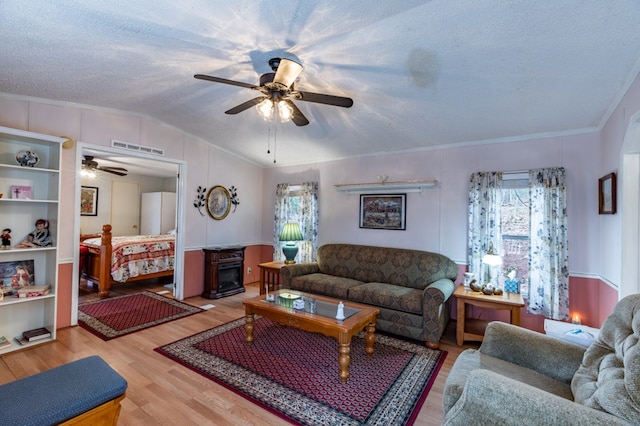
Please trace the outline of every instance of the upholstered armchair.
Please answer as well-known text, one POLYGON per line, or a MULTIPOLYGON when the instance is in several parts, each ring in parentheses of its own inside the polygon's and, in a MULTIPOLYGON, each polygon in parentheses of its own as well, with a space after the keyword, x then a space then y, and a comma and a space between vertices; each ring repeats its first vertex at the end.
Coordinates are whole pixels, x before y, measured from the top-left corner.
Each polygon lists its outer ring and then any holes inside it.
POLYGON ((501 322, 493 322, 488 325, 483 343, 478 350, 469 349, 462 352, 456 361, 446 381, 443 402, 445 425, 575 425, 603 425, 640 424, 640 293, 622 298, 602 326, 597 340, 586 348, 559 339, 501 322))

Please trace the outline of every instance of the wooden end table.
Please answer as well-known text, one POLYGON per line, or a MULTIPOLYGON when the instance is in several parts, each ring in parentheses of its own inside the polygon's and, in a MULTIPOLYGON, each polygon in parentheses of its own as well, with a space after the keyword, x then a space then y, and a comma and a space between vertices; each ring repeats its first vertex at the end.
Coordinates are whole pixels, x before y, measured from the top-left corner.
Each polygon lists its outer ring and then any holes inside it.
POLYGON ((366 352, 369 357, 374 353, 375 333, 375 324, 379 309, 374 307, 351 302, 343 301, 346 319, 342 320, 335 319, 335 314, 339 300, 327 297, 291 290, 285 289, 272 292, 276 299, 280 293, 289 293, 306 297, 312 297, 316 300, 317 308, 316 313, 311 313, 287 307, 274 302, 268 302, 263 295, 242 301, 245 306, 245 318, 246 344, 251 345, 254 340, 254 315, 260 315, 280 324, 311 332, 319 333, 334 338, 338 341, 338 354, 339 376, 342 382, 346 383, 350 375, 349 371, 350 359, 350 345, 352 337, 364 329, 365 333, 366 352))
POLYGON ((457 311, 456 340, 458 345, 462 346, 465 340, 474 341, 482 341, 484 336, 484 330, 483 325, 486 326, 487 321, 468 319, 466 317, 466 305, 470 305, 495 310, 510 310, 510 323, 516 325, 520 326, 520 309, 525 306, 523 299, 521 294, 511 293, 504 292, 502 295, 486 295, 481 292, 476 292, 463 288, 465 287, 461 285, 456 288, 453 295, 457 298, 457 311), (467 330, 465 323, 468 325, 475 326, 473 330, 467 330))
POLYGON ((260 269, 260 285, 259 294, 262 295, 266 293, 266 289, 265 285, 268 284, 269 286, 269 291, 275 291, 280 284, 280 269, 285 265, 283 261, 273 261, 259 264, 258 266, 260 269))

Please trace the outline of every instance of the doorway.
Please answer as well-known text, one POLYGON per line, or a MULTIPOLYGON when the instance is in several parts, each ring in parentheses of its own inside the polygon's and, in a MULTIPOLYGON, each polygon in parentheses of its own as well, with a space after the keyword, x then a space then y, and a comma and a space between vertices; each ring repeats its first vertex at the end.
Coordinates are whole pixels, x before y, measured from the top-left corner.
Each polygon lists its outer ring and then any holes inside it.
POLYGON ((631 294, 640 292, 640 234, 640 116, 640 112, 636 112, 631 118, 623 141, 621 165, 621 182, 622 195, 621 199, 622 205, 621 238, 622 243, 621 276, 621 282, 619 290, 619 299, 631 294))
MULTIPOLYGON (((74 240, 79 242, 81 234, 100 232, 104 224, 112 222, 111 202, 121 186, 130 187, 136 186, 142 189, 136 191, 138 194, 146 189, 152 191, 159 189, 175 192, 175 256, 173 282, 168 284, 175 298, 181 300, 183 296, 184 246, 184 234, 179 230, 184 229, 184 179, 186 168, 186 162, 137 152, 131 152, 121 149, 78 143, 76 154, 76 205, 74 223, 74 240), (102 210, 99 203, 95 217, 80 216, 80 192, 83 182, 80 171, 86 155, 94 156, 93 160, 98 162, 100 168, 96 171, 105 182, 99 192, 99 198, 104 204, 102 210), (127 170, 126 176, 102 177, 105 172, 101 169, 108 169, 116 165, 127 170), (121 182, 113 186, 113 182, 121 182), (83 223, 87 229, 82 228, 83 223)), ((72 325, 77 325, 78 313, 77 314, 80 281, 79 254, 79 244, 74 245, 74 261, 72 290, 71 321, 72 325)), ((138 234, 137 229, 130 234, 138 234)))

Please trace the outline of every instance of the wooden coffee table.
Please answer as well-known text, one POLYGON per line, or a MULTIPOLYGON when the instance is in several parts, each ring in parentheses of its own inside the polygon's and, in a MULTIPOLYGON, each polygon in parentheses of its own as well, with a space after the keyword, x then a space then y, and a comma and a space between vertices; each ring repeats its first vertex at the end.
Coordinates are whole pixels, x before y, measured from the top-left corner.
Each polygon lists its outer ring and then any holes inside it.
POLYGON ((335 319, 339 300, 323 296, 315 295, 293 290, 284 289, 270 293, 276 297, 276 302, 267 302, 264 294, 244 301, 246 318, 245 316, 246 343, 250 345, 254 342, 254 314, 260 315, 280 324, 311 332, 320 333, 338 340, 338 355, 339 375, 343 383, 346 383, 350 375, 349 371, 350 359, 350 345, 352 337, 366 328, 365 339, 366 345, 365 352, 370 356, 374 353, 375 333, 375 321, 379 312, 378 308, 351 302, 343 301, 346 319, 342 320, 335 319), (316 313, 310 313, 277 304, 278 296, 282 293, 289 293, 300 296, 315 298, 317 308, 316 313))

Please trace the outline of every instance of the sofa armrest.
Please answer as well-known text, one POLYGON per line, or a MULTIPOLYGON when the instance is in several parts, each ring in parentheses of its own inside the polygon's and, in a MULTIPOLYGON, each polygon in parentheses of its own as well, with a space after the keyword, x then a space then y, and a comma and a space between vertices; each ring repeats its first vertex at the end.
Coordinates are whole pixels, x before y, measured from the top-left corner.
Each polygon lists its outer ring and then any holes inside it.
POLYGON ((530 330, 501 322, 490 322, 486 328, 484 338, 479 350, 483 353, 533 370, 567 384, 571 383, 572 378, 580 365, 586 348, 530 330))
POLYGON ((453 293, 455 287, 453 281, 445 278, 436 281, 430 284, 423 290, 422 297, 422 311, 423 337, 431 347, 438 347, 439 341, 448 320, 448 308, 445 304, 453 293))
POLYGON ((319 272, 319 267, 317 262, 312 262, 310 263, 300 263, 285 265, 280 269, 281 288, 290 288, 291 280, 295 277, 319 272))
POLYGON ((423 292, 423 310, 426 312, 428 308, 430 310, 440 305, 448 300, 454 292, 455 286, 452 280, 444 278, 427 285, 423 292))
POLYGON ((485 424, 516 425, 528 424, 551 425, 585 424, 594 425, 623 425, 627 423, 611 414, 593 409, 526 384, 514 380, 488 370, 478 369, 470 372, 461 396, 454 406, 445 414, 443 425, 467 425, 472 424, 481 425, 485 424))

